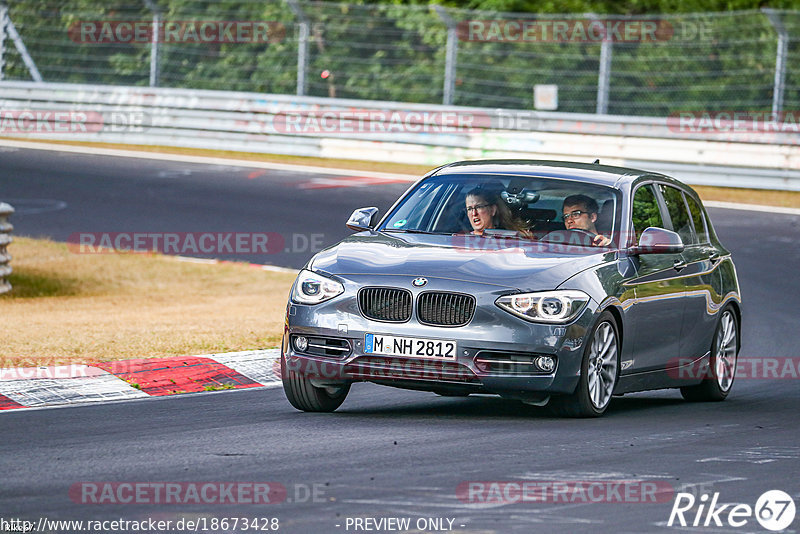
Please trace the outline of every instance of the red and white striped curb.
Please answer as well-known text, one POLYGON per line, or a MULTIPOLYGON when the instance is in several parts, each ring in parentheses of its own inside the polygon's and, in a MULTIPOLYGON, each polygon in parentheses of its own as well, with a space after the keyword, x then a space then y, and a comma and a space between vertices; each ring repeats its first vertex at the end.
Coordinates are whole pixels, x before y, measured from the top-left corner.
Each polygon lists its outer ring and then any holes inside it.
POLYGON ((281 384, 278 367, 280 349, 260 350, 173 358, 125 360, 99 363, 94 365, 73 365, 26 368, 0 369, 0 410, 112 401, 186 393, 259 387, 275 387, 281 384))

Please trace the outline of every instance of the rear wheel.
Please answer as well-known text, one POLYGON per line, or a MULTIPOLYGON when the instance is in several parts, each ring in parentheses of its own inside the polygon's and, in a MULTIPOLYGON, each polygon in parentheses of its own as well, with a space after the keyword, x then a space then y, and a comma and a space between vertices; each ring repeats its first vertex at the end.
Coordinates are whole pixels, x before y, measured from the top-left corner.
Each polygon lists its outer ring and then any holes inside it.
POLYGON ((577 388, 574 394, 553 398, 550 403, 552 410, 559 415, 570 417, 596 417, 602 415, 610 403, 613 391, 618 379, 619 339, 616 322, 610 312, 603 312, 589 337, 589 341, 585 349, 581 367, 581 374, 577 388))
POLYGON ((281 356, 281 374, 284 391, 287 398, 292 405, 299 410, 310 412, 333 412, 343 403, 350 389, 350 384, 344 384, 340 386, 320 387, 313 385, 312 381, 300 372, 289 368, 286 364, 285 356, 281 356))
POLYGON ((728 396, 734 381, 739 346, 738 339, 738 323, 734 313, 730 307, 726 307, 723 311, 716 329, 712 344, 708 371, 702 383, 698 385, 680 388, 683 398, 689 401, 722 401, 728 396))

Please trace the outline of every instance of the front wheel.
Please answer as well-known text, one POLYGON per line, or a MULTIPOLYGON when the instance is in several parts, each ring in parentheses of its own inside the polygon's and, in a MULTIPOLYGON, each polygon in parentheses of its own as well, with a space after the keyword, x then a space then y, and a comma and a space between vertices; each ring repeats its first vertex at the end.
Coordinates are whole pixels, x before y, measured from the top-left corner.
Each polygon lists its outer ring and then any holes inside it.
POLYGON ((732 310, 728 307, 723 311, 716 329, 712 344, 708 371, 702 383, 698 385, 680 388, 681 393, 684 399, 690 401, 722 401, 727 397, 732 387, 735 376, 736 365, 739 347, 738 339, 738 325, 736 317, 732 310))
POLYGON ((585 349, 581 367, 581 374, 577 388, 574 394, 552 398, 550 406, 558 415, 570 417, 597 417, 602 415, 606 410, 610 402, 614 388, 617 382, 619 370, 619 337, 616 323, 612 314, 606 311, 602 313, 589 337, 589 341, 585 349))
POLYGON ((312 384, 312 381, 297 370, 290 369, 286 363, 285 356, 281 355, 281 376, 285 394, 291 405, 301 411, 314 412, 333 412, 343 403, 350 389, 350 384, 344 384, 340 386, 324 387, 318 387, 312 384))

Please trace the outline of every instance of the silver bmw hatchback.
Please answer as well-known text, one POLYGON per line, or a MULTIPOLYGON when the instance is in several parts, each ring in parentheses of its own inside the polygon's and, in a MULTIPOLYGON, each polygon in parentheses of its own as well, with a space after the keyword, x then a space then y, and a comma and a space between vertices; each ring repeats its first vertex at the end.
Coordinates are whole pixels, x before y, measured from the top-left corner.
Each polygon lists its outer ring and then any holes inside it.
POLYGON ((547 405, 563 416, 588 417, 603 415, 615 395, 651 389, 678 388, 688 401, 720 401, 731 393, 741 339, 741 297, 731 254, 719 241, 698 194, 686 185, 662 174, 603 165, 547 161, 493 160, 452 163, 434 170, 414 184, 379 221, 376 207, 356 209, 346 225, 357 233, 314 256, 299 273, 288 301, 281 357, 282 380, 287 399, 297 410, 333 411, 343 403, 353 383, 364 381, 451 396, 493 394, 535 405, 547 405))

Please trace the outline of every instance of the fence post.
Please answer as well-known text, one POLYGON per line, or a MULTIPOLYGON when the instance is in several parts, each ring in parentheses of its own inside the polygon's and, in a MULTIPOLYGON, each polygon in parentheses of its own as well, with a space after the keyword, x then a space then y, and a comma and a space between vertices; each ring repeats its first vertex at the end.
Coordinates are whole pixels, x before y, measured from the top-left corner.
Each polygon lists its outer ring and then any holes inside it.
POLYGON ((4 80, 5 54, 6 26, 6 22, 8 14, 8 7, 3 1, 0 5, 0 81, 4 80))
POLYGON ((786 61, 788 50, 788 32, 780 19, 779 15, 775 10, 767 8, 760 9, 767 17, 770 23, 775 29, 778 35, 774 81, 774 85, 772 109, 772 113, 776 120, 778 120, 778 115, 782 112, 784 95, 786 68, 786 61))
POLYGON ((6 219, 15 212, 14 208, 8 204, 0 202, 0 294, 7 292, 11 290, 11 284, 5 279, 12 271, 10 264, 11 258, 7 251, 7 245, 12 242, 11 234, 13 227, 6 219))
POLYGON ((298 49, 297 68, 297 77, 296 96, 304 96, 306 93, 306 81, 308 58, 308 42, 310 34, 310 20, 305 14, 296 0, 287 0, 288 5, 299 21, 298 49))
POLYGON ((457 26, 455 21, 445 10, 441 5, 434 4, 433 8, 442 21, 447 25, 447 36, 445 66, 443 94, 443 105, 452 105, 455 94, 455 80, 457 64, 458 41, 457 26))
POLYGON ((22 58, 24 63, 28 69, 30 74, 34 81, 39 82, 43 81, 42 77, 35 63, 29 53, 24 43, 18 33, 7 11, 5 19, 7 33, 14 43, 17 50, 22 58))
POLYGON ((152 0, 144 0, 147 7, 152 13, 152 30, 150 54, 150 68, 149 87, 158 87, 159 83, 159 79, 160 67, 159 63, 160 55, 160 38, 161 14, 158 6, 154 4, 152 0))
MULTIPOLYGON (((596 114, 600 114, 604 115, 608 113, 612 56, 612 44, 613 36, 609 36, 603 30, 603 39, 601 43, 601 47, 599 64, 597 98, 596 107, 596 114)), ((597 16, 589 15, 590 20, 597 20, 597 16)))

